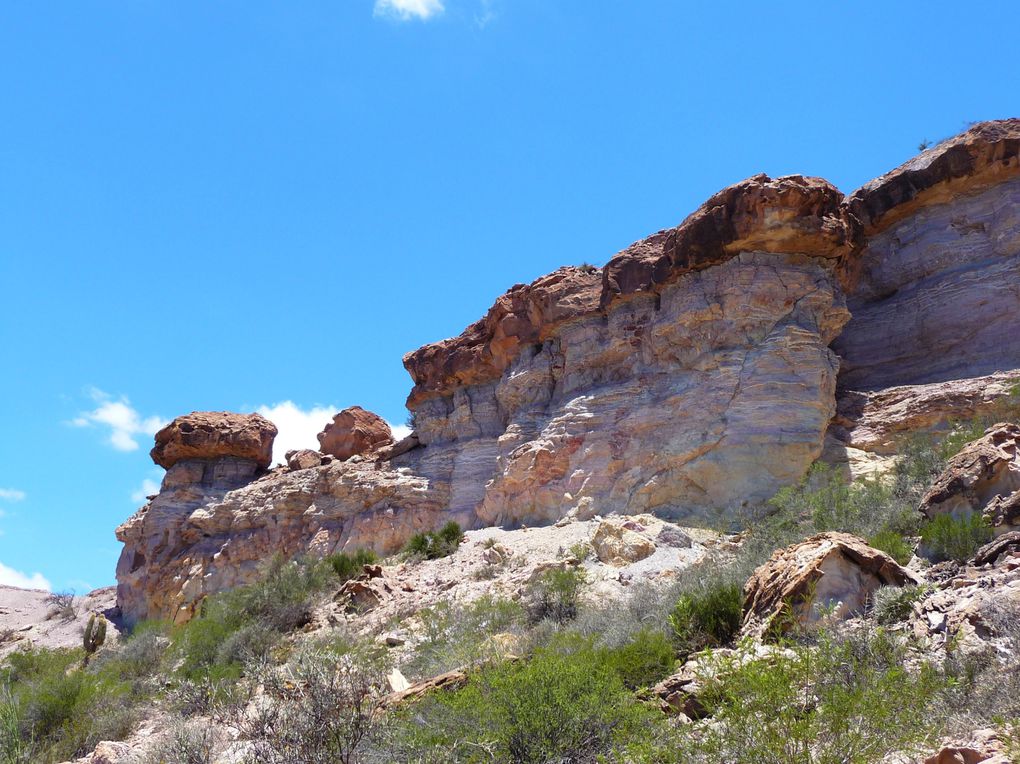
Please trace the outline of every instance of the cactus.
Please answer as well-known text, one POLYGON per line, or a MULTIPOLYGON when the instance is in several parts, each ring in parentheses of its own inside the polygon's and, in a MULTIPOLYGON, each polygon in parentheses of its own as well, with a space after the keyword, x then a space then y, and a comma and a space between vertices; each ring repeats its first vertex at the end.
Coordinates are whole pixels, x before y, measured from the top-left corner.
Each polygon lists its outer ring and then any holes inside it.
POLYGON ((87 663, 90 658, 102 645, 105 641, 106 633, 106 619, 101 617, 97 619, 96 614, 91 614, 83 634, 83 647, 85 651, 85 658, 84 662, 87 663))

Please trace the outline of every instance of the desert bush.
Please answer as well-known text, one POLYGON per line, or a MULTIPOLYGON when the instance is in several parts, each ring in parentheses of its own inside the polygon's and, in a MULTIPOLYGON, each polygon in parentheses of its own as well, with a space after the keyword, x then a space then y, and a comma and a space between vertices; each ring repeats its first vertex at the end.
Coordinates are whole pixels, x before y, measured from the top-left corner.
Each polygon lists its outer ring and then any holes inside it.
POLYGON ((566 566, 552 568, 543 572, 531 586, 527 595, 529 614, 534 623, 548 618, 558 624, 564 624, 574 619, 578 613, 580 593, 587 582, 587 576, 583 568, 566 566))
POLYGON ((783 488, 769 501, 769 505, 776 515, 795 525, 803 534, 825 531, 837 531, 855 534, 867 538, 883 531, 910 532, 917 525, 913 502, 887 481, 868 479, 848 483, 837 470, 817 462, 800 484, 783 488))
POLYGON ((364 566, 378 562, 378 556, 370 549, 357 549, 350 553, 340 552, 327 556, 324 560, 332 569, 338 578, 342 581, 350 580, 360 574, 364 566))
POLYGON ((143 760, 143 764, 213 764, 216 749, 214 737, 209 727, 196 723, 191 723, 181 720, 173 724, 163 738, 149 750, 143 760))
POLYGON ((61 591, 48 594, 46 601, 51 607, 51 614, 59 618, 64 621, 72 621, 76 619, 78 614, 78 605, 73 591, 61 591))
POLYGON ((925 586, 886 586, 878 589, 874 594, 872 600, 872 613, 879 624, 890 625, 906 620, 910 615, 914 604, 924 596, 927 590, 925 586))
POLYGON ((894 753, 918 753, 934 742, 942 727, 937 708, 949 679, 928 663, 912 671, 905 668, 906 646, 880 629, 843 637, 823 632, 815 645, 790 645, 787 650, 762 660, 725 663, 698 697, 713 722, 709 725, 677 728, 677 734, 667 751, 658 751, 652 761, 743 764, 870 764, 894 753))
POLYGON ((438 531, 432 531, 414 534, 405 545, 403 552, 410 557, 433 560, 448 556, 456 551, 463 537, 463 532, 457 522, 451 521, 442 526, 438 531))
POLYGON ((906 565, 912 557, 914 552, 914 544, 906 537, 895 531, 887 529, 878 532, 868 540, 869 545, 888 554, 901 565, 906 565))
POLYGON ((375 707, 378 697, 384 692, 387 663, 384 649, 369 644, 334 642, 309 645, 282 668, 263 666, 253 679, 264 688, 265 698, 254 711, 244 713, 236 722, 244 735, 252 744, 247 760, 251 764, 352 764, 359 760, 359 750, 376 724, 375 707))
POLYGON ((979 513, 973 513, 959 518, 950 514, 940 514, 923 525, 921 529, 921 549, 924 555, 936 562, 950 560, 963 562, 971 558, 980 546, 992 539, 993 531, 987 520, 979 513))
POLYGON ((658 720, 659 712, 638 704, 615 671, 605 662, 605 653, 580 637, 563 637, 538 650, 526 661, 489 666, 474 676, 462 690, 430 697, 392 718, 386 756, 379 761, 478 762, 500 761, 515 764, 530 764, 534 762, 585 763, 621 760, 614 755, 631 739, 642 736, 650 719, 658 720))
POLYGON ((4 687, 7 747, 9 751, 20 747, 25 760, 35 762, 63 761, 85 755, 102 739, 121 739, 131 730, 140 698, 133 694, 131 685, 103 673, 82 668, 83 651, 35 649, 12 654, 0 678, 0 686, 4 687), (20 743, 14 744, 9 737, 16 723, 20 743))
POLYGON ((414 655, 404 668, 412 676, 424 678, 465 666, 477 664, 493 656, 496 652, 491 637, 503 633, 521 635, 526 620, 523 606, 511 600, 484 596, 466 605, 455 605, 444 601, 418 612, 423 640, 417 647, 414 655))
POLYGON ((681 655, 687 655, 709 647, 717 647, 729 643, 739 630, 742 622, 742 609, 743 597, 741 588, 733 583, 720 583, 698 591, 685 593, 680 596, 669 618, 675 644, 681 655))
POLYGON ((244 663, 252 657, 263 654, 279 641, 279 637, 308 623, 315 598, 333 578, 333 568, 329 563, 300 561, 284 562, 278 559, 271 563, 265 576, 257 582, 207 597, 196 617, 174 631, 171 637, 173 652, 180 662, 180 672, 184 677, 195 679, 205 676, 222 679, 239 676, 244 663))
POLYGON ((663 632, 651 629, 642 629, 635 634, 630 642, 614 648, 601 648, 602 660, 620 679, 624 686, 631 690, 652 685, 671 674, 676 664, 676 658, 671 640, 663 632))

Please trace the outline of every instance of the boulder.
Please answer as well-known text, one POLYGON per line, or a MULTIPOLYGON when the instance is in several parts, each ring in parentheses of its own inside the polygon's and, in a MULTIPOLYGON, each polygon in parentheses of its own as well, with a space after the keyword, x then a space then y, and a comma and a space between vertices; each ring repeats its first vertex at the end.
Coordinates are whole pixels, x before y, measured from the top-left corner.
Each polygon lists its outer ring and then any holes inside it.
POLYGON ((381 417, 358 406, 353 406, 339 412, 318 436, 321 451, 342 460, 376 451, 393 443, 392 433, 389 424, 381 417))
POLYGON ((821 617, 820 609, 831 610, 830 617, 845 619, 864 611, 873 592, 882 586, 891 585, 899 586, 918 582, 913 575, 885 553, 868 546, 863 540, 849 534, 831 532, 819 534, 775 552, 767 562, 755 570, 744 586, 744 632, 756 636, 777 635, 796 625, 813 623, 821 617))
POLYGON ((610 517, 601 521, 591 540, 591 544, 599 560, 610 565, 621 567, 643 559, 654 553, 656 549, 656 543, 641 532, 645 529, 641 525, 625 517, 610 517))
POLYGON ((323 454, 317 451, 311 449, 289 450, 285 457, 289 470, 297 470, 308 469, 323 465, 323 454))
POLYGON ((149 454, 154 462, 168 470, 182 460, 211 460, 227 457, 254 461, 260 469, 268 468, 272 460, 272 445, 278 430, 272 422, 258 414, 240 414, 224 412, 195 412, 177 418, 155 434, 155 445, 149 454))
POLYGON ((975 731, 964 741, 955 741, 945 745, 936 753, 924 759, 924 764, 1011 764, 1011 759, 1004 751, 995 731, 991 729, 980 729, 975 731))
POLYGON ((981 438, 966 445, 960 452, 950 459, 945 469, 936 479, 921 501, 919 509, 928 518, 947 513, 964 517, 976 512, 982 513, 991 524, 1002 532, 1020 524, 1020 424, 999 423, 988 429, 981 438))

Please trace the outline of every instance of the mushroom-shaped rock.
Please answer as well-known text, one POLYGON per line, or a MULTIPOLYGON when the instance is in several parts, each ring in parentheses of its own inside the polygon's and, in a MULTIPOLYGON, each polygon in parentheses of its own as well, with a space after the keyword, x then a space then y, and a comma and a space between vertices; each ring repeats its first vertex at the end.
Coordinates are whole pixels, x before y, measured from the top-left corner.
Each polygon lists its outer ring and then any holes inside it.
POLYGON ((317 436, 320 444, 320 450, 341 460, 345 460, 353 456, 375 451, 393 443, 392 433, 389 424, 381 417, 358 406, 353 406, 337 413, 330 424, 317 436))
POLYGON ((952 458, 921 501, 920 510, 927 517, 948 513, 960 516, 978 512, 982 513, 994 527, 1009 530, 1011 526, 1020 525, 1020 425, 1000 423, 988 429, 981 438, 968 444, 952 458))
POLYGON ((882 586, 917 583, 912 574, 885 553, 869 546, 862 540, 849 534, 830 532, 816 535, 773 553, 768 561, 756 569, 744 587, 745 632, 759 636, 778 634, 797 623, 805 624, 820 618, 819 607, 833 609, 832 616, 844 619, 863 611, 872 593, 882 586))
POLYGON ((155 434, 155 445, 150 454, 154 462, 168 470, 179 461, 192 459, 209 460, 225 457, 253 460, 263 470, 271 464, 273 442, 278 431, 272 422, 258 414, 241 414, 225 412, 194 412, 177 418, 155 434))

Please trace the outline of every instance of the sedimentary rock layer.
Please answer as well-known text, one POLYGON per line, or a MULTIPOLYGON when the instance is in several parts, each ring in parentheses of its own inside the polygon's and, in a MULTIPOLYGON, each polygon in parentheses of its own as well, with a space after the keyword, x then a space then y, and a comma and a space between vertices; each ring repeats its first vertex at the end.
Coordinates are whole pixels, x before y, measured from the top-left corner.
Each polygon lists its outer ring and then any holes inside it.
POLYGON ((850 195, 847 206, 864 223, 868 233, 866 247, 847 263, 849 289, 848 306, 853 317, 833 346, 842 360, 841 387, 872 390, 895 385, 923 383, 983 375, 1020 366, 1020 336, 1016 319, 1020 304, 1020 119, 982 124, 928 151, 850 195))
POLYGON ((245 581, 273 551, 286 555, 358 545, 388 551, 413 532, 452 519, 467 527, 537 524, 572 516, 649 513, 716 524, 740 524, 742 505, 759 503, 802 476, 820 453, 840 387, 840 410, 828 438, 845 452, 889 454, 903 429, 942 426, 951 413, 983 410, 1017 378, 999 373, 1020 367, 1020 119, 978 125, 844 197, 821 178, 754 176, 714 195, 679 226, 655 234, 616 254, 604 268, 567 267, 503 294, 484 317, 455 338, 425 346, 403 358, 415 384, 408 399, 415 433, 393 445, 385 432, 336 449, 350 461, 326 465, 329 457, 307 451, 286 470, 264 474, 272 444, 268 428, 247 419, 177 422, 158 436, 153 458, 169 469, 161 494, 118 530, 125 547, 118 571, 122 602, 131 614, 186 617, 199 595, 245 581))

